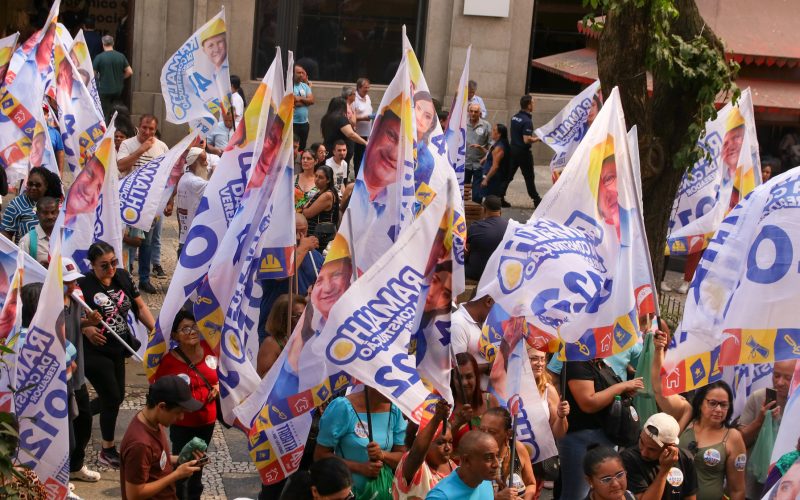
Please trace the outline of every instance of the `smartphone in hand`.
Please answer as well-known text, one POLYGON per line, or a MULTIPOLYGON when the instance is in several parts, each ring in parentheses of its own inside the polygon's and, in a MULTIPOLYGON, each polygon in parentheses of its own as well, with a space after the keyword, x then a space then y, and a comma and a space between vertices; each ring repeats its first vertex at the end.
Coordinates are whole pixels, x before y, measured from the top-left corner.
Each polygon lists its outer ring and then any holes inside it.
POLYGON ((773 388, 766 388, 766 394, 765 405, 776 401, 777 399, 777 393, 775 389, 773 388))

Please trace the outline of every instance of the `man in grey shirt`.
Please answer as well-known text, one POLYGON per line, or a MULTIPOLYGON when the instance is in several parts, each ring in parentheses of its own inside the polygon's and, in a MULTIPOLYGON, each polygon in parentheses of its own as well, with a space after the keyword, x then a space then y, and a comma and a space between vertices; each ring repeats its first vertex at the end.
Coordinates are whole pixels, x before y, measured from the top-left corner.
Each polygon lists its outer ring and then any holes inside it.
MULTIPOLYGON (((465 163, 465 184, 473 183, 473 186, 480 186, 483 176, 481 162, 488 150, 491 132, 491 125, 485 120, 481 118, 481 109, 479 105, 475 103, 471 103, 468 107, 468 115, 469 119, 466 125, 466 141, 467 145, 465 163)), ((481 190, 473 189, 473 201, 477 203, 481 202, 479 194, 481 190)))

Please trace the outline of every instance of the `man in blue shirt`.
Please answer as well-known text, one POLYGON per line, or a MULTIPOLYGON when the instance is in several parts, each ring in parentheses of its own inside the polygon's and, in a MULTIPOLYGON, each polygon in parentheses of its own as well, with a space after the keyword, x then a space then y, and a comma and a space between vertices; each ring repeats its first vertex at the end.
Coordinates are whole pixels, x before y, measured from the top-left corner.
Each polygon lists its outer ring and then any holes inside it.
MULTIPOLYGON (((534 175, 531 145, 540 140, 534 135, 532 117, 533 103, 531 95, 525 95, 520 100, 520 111, 512 117, 510 125, 510 137, 511 155, 510 170, 507 174, 504 194, 515 175, 518 167, 520 169, 524 178, 528 194, 537 206, 541 203, 541 198, 536 189, 534 175)), ((503 198, 504 207, 510 206, 503 198)))
POLYGON ((311 89, 307 82, 308 78, 306 70, 298 64, 294 64, 294 79, 293 93, 295 97, 295 104, 293 118, 294 133, 298 136, 300 142, 299 147, 301 151, 305 150, 307 139, 309 134, 308 107, 315 103, 315 99, 311 89))
POLYGON ((498 446, 494 438, 489 434, 473 429, 463 436, 459 442, 458 453, 461 459, 460 466, 437 484, 426 496, 426 500, 475 500, 514 499, 519 498, 511 490, 507 488, 494 493, 492 483, 497 477, 499 471, 498 446))

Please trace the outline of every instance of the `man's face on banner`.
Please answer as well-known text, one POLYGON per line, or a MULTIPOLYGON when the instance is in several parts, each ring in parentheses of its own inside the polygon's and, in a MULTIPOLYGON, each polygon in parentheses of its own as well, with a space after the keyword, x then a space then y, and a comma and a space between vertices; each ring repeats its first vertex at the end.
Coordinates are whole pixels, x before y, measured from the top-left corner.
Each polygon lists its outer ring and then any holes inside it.
POLYGON ((619 212, 616 163, 614 157, 610 157, 603 162, 599 179, 598 194, 598 210, 602 218, 606 223, 615 227, 619 227, 619 212))
POLYGON ((269 171, 270 167, 273 163, 281 144, 283 128, 283 121, 277 116, 272 126, 265 135, 259 159, 252 177, 251 182, 256 186, 260 186, 269 171))
POLYGON ((51 25, 45 34, 37 49, 36 58, 37 65, 40 71, 42 71, 50 65, 53 55, 54 40, 55 32, 55 25, 51 25))
POLYGON ((442 269, 434 272, 432 276, 430 285, 424 308, 425 312, 443 310, 445 311, 449 309, 452 298, 452 275, 450 269, 442 269))
POLYGON ((744 136, 745 126, 741 125, 727 132, 724 136, 722 150, 722 158, 727 170, 727 178, 732 178, 733 174, 737 167, 744 136))
POLYGON ((365 156, 364 179, 372 196, 385 187, 396 182, 397 163, 400 134, 400 119, 393 113, 388 112, 380 118, 372 132, 365 156))
POLYGON ((212 61, 216 68, 220 68, 224 63, 227 56, 227 48, 225 36, 225 33, 221 33, 211 37, 204 41, 202 45, 203 51, 211 61, 212 61))
POLYGON ((334 304, 349 287, 352 274, 352 266, 350 258, 344 258, 328 263, 323 266, 315 283, 311 295, 311 301, 317 311, 321 314, 323 318, 327 319, 330 311, 334 304))
POLYGON ((66 217, 73 217, 81 213, 87 213, 91 211, 95 208, 101 192, 105 176, 105 169, 99 160, 94 156, 77 177, 70 188, 67 200, 66 213, 66 217))
POLYGON ((777 500, 796 500, 800 494, 800 462, 795 462, 784 475, 776 487, 776 494, 774 498, 777 500))

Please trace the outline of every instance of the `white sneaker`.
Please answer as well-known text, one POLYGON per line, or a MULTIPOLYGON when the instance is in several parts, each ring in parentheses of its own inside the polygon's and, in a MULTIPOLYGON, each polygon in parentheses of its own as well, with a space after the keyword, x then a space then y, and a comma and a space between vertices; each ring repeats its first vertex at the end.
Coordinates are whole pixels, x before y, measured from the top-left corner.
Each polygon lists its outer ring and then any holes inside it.
POLYGON ((75 480, 87 482, 98 482, 101 478, 101 474, 98 472, 90 470, 85 464, 80 470, 70 473, 70 479, 75 480))
POLYGON ((684 281, 677 290, 678 293, 682 294, 686 294, 688 291, 690 285, 689 282, 684 281))
POLYGON ((82 498, 76 494, 74 492, 75 487, 73 483, 69 482, 68 485, 68 493, 66 497, 69 500, 82 500, 82 498))
POLYGON ((662 281, 660 285, 660 291, 666 293, 673 292, 673 289, 664 281, 662 281))

